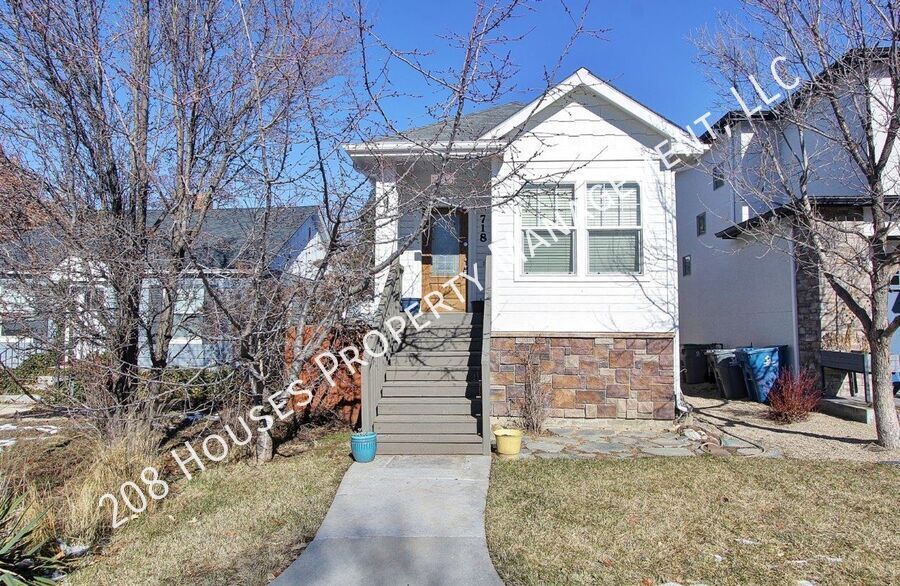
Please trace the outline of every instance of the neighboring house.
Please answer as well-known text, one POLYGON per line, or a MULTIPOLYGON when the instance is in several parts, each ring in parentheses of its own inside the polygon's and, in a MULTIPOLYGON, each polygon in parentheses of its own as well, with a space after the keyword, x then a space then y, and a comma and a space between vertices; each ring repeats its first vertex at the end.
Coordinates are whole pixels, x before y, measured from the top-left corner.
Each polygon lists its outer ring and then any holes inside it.
MULTIPOLYGON (((793 256, 773 250, 766 241, 759 242, 741 235, 740 226, 755 216, 750 207, 733 189, 723 176, 725 164, 720 160, 753 138, 748 124, 735 113, 730 113, 712 127, 720 137, 712 142, 707 134, 700 138, 712 144, 697 168, 681 167, 676 174, 679 270, 679 306, 682 344, 722 343, 725 347, 776 345, 790 346, 792 363, 796 367, 798 356, 797 273, 793 256), (723 131, 727 124, 730 128, 730 137, 723 131)), ((786 240, 781 245, 787 250, 792 244, 786 240)))
MULTIPOLYGON (((790 226, 791 212, 787 202, 762 201, 745 193, 736 193, 728 173, 758 173, 760 151, 754 136, 779 120, 779 104, 754 116, 752 127, 743 111, 727 113, 701 139, 710 146, 697 165, 681 167, 676 174, 681 342, 696 344, 720 343, 727 347, 777 345, 788 345, 791 369, 810 368, 818 375, 821 350, 866 351, 867 345, 856 319, 834 293, 819 270, 799 258, 795 243, 805 237, 790 226), (780 228, 790 238, 769 238, 780 228), (765 222, 765 230, 756 229, 765 222)), ((864 193, 858 169, 848 160, 849 156, 807 128, 807 148, 815 173, 810 185, 810 197, 822 217, 832 225, 857 231, 871 221, 871 206, 864 193)), ((790 131, 781 136, 778 153, 786 158, 800 151, 790 131), (789 146, 782 136, 792 136, 789 146)), ((894 315, 899 312, 896 281, 889 296, 894 315)), ((890 178, 884 192, 896 195, 898 187, 890 178)), ((900 351, 900 338, 895 337, 892 361, 900 351)), ((841 377, 835 377, 833 389, 840 386, 841 377)), ((829 128, 824 119, 820 127, 829 128)), ((870 83, 880 83, 876 76, 870 83)), ((862 279, 863 290, 869 287, 862 279)))
POLYGON ((377 207, 375 261, 389 258, 400 242, 413 241, 400 257, 401 280, 382 274, 375 285, 385 320, 403 307, 428 307, 439 291, 452 309, 419 333, 407 326, 405 342, 388 357, 372 359, 363 377, 363 426, 378 431, 381 453, 480 453, 490 448, 488 415, 499 417, 519 415, 529 373, 537 373, 541 386, 552 393, 549 416, 570 419, 617 418, 673 419, 677 392, 678 331, 674 172, 662 165, 659 144, 687 157, 699 155, 704 147, 684 131, 583 68, 529 104, 508 104, 465 116, 451 145, 448 128, 438 123, 378 141, 346 147, 356 166, 373 181, 377 207), (416 235, 422 216, 421 199, 442 183, 438 207, 421 237, 416 235), (460 159, 452 172, 438 169, 431 153, 449 150, 460 159), (463 270, 483 286, 458 277, 459 296, 444 283, 463 270))
MULTIPOLYGON (((227 364, 231 358, 231 345, 216 333, 210 317, 212 307, 198 269, 202 268, 213 287, 226 289, 242 276, 242 264, 252 262, 248 255, 259 254, 260 208, 217 208, 208 211, 192 249, 197 268, 185 271, 175 302, 175 324, 169 352, 170 365, 185 367, 203 367, 227 364)), ((89 352, 92 346, 89 340, 75 340, 66 324, 53 322, 29 294, 27 257, 23 255, 22 248, 10 243, 3 247, 0 258, 0 358, 9 367, 17 366, 28 354, 46 348, 44 341, 53 333, 64 337, 63 345, 79 355, 89 352)), ((264 249, 272 276, 289 274, 302 278, 313 278, 319 260, 324 256, 327 233, 315 206, 273 208, 264 249)), ((83 263, 62 249, 60 241, 47 225, 25 234, 27 246, 31 251, 41 250, 52 257, 44 257, 42 264, 57 263, 63 268, 83 263)), ((72 283, 72 306, 86 314, 114 301, 111 291, 96 279, 85 279, 84 283, 72 283)), ((152 274, 145 279, 142 305, 149 312, 161 305, 162 290, 153 284, 152 274)), ((142 367, 150 364, 149 349, 143 342, 140 360, 142 367)), ((148 214, 148 223, 155 223, 160 213, 152 210, 148 214)), ((164 233, 168 220, 163 219, 160 230, 164 233)), ((154 318, 149 315, 144 319, 153 324, 154 318)))

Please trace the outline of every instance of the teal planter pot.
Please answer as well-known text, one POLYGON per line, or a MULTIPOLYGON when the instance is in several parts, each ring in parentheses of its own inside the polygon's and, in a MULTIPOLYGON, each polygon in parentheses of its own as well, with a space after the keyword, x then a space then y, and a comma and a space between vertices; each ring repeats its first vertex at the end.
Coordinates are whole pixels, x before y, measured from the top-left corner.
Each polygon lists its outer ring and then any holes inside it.
POLYGON ((367 463, 373 461, 376 455, 377 443, 377 435, 372 431, 367 433, 352 434, 351 439, 351 450, 354 460, 361 463, 367 463))

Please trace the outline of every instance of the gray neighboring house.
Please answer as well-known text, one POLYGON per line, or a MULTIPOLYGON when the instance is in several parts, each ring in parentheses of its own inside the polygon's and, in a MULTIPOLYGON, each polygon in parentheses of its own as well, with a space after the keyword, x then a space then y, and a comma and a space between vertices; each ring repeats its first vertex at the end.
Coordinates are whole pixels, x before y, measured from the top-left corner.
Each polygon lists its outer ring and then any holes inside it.
MULTIPOLYGON (((30 301, 20 285, 27 274, 26 254, 18 244, 7 243, 0 248, 0 359, 7 367, 16 367, 30 354, 42 351, 40 340, 62 325, 56 323, 30 301)), ((228 288, 240 275, 241 262, 259 251, 257 237, 262 208, 218 208, 209 211, 192 249, 192 255, 216 288, 228 288)), ((310 278, 323 254, 327 231, 315 205, 274 208, 265 245, 265 252, 273 279, 289 274, 302 278, 310 278)), ((176 302, 176 325, 170 349, 170 364, 182 367, 205 367, 226 364, 231 360, 230 342, 204 338, 203 332, 211 329, 205 314, 211 307, 198 270, 185 272, 184 285, 176 302)), ((64 250, 58 237, 46 225, 27 232, 23 238, 30 251, 40 250, 49 266, 71 262, 75 258, 64 250)), ((73 292, 82 308, 108 298, 108 293, 92 287, 74 288, 73 292)), ((149 277, 144 287, 144 305, 150 308, 160 292, 149 277)), ((150 366, 149 348, 142 342, 140 365, 150 366)), ((148 214, 148 222, 153 223, 160 219, 161 212, 152 210, 148 214)), ((77 354, 81 350, 79 343, 69 344, 77 354)), ((162 219, 159 230, 164 233, 167 219, 162 219)))

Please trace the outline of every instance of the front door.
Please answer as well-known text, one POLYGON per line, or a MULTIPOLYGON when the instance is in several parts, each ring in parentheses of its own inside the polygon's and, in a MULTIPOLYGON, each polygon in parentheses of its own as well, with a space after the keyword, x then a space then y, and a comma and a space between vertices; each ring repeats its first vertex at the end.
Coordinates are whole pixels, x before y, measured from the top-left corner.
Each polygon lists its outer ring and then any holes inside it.
MULTIPOLYGON (((430 292, 439 291, 444 297, 443 304, 450 307, 455 311, 466 312, 466 280, 458 276, 467 269, 467 215, 464 211, 452 209, 435 209, 425 231, 422 252, 422 310, 427 311, 432 304, 436 305, 437 295, 432 295, 429 302, 426 298, 430 292), (444 284, 454 278, 455 289, 444 284)), ((440 311, 446 308, 436 307, 440 311)))

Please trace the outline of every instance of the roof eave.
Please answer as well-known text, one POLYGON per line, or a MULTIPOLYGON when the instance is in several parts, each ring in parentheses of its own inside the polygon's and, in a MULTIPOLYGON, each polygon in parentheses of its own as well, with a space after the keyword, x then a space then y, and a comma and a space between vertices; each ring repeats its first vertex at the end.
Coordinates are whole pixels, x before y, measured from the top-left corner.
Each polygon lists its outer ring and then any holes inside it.
POLYGON ((417 143, 410 141, 392 141, 346 144, 341 146, 352 158, 359 158, 383 156, 436 155, 434 156, 482 154, 487 154, 500 151, 508 145, 505 141, 440 141, 424 144, 417 143))

